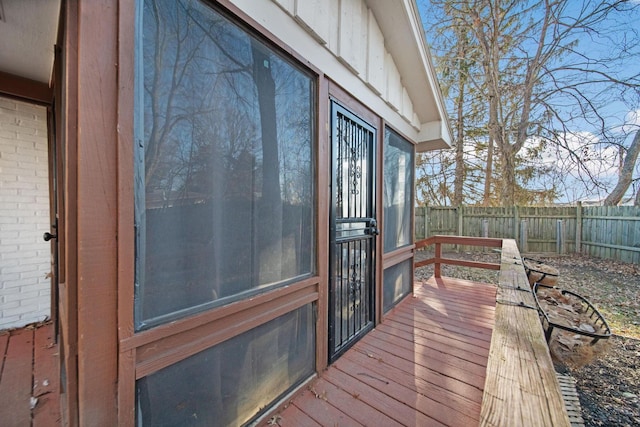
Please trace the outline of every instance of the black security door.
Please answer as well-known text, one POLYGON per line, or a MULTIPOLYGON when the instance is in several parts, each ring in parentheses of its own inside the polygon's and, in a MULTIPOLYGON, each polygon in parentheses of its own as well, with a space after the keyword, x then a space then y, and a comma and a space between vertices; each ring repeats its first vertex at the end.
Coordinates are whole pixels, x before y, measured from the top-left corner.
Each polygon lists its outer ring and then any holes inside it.
POLYGON ((374 191, 375 153, 376 130, 371 126, 336 103, 332 103, 332 201, 330 217, 331 224, 330 235, 331 242, 330 267, 331 275, 330 292, 329 357, 332 362, 345 350, 359 339, 374 324, 374 261, 375 237, 378 233, 375 215, 374 191))

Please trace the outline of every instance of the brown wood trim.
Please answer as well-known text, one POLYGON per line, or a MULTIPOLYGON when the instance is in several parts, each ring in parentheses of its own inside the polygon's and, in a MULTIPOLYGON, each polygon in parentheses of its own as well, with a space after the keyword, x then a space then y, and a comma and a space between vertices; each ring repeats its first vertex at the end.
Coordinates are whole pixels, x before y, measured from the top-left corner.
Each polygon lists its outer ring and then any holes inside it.
POLYGON ((405 247, 395 250, 384 255, 383 260, 383 269, 386 269, 413 257, 414 255, 414 245, 410 245, 405 247))
POLYGON ((61 109, 59 119, 61 130, 60 146, 61 154, 64 158, 64 169, 60 177, 59 189, 63 207, 64 223, 63 233, 64 243, 61 247, 63 254, 63 273, 59 282, 60 304, 59 310, 61 345, 61 360, 65 374, 62 386, 61 402, 64 424, 73 427, 79 425, 77 353, 77 326, 78 322, 77 299, 77 202, 78 187, 76 178, 78 161, 77 146, 77 105, 78 23, 79 7, 77 2, 63 1, 60 26, 61 31, 60 44, 62 48, 62 72, 59 80, 61 84, 61 109))
POLYGON ((117 177, 117 115, 118 9, 111 0, 80 0, 78 23, 77 79, 78 95, 77 151, 78 155, 77 182, 77 248, 78 372, 79 425, 117 425, 117 384, 118 380, 117 317, 117 220, 118 216, 117 177))
MULTIPOLYGON (((416 219, 415 211, 416 207, 416 194, 417 192, 415 183, 417 182, 417 174, 416 170, 417 160, 417 155, 416 146, 415 143, 412 150, 413 154, 413 178, 414 182, 412 187, 411 220, 411 241, 413 244, 413 249, 415 253, 416 219)), ((415 257, 413 270, 414 274, 411 275, 411 293, 413 293, 415 289, 415 257)), ((425 235, 427 230, 425 228, 425 235)))
POLYGON ((419 249, 434 244, 443 244, 466 245, 473 246, 496 247, 502 247, 503 239, 460 236, 436 235, 419 241, 415 245, 415 249, 419 249))
POLYGON ((135 405, 136 401, 135 390, 135 364, 136 350, 128 350, 130 351, 118 353, 118 394, 117 398, 118 410, 118 421, 117 425, 120 427, 135 426, 135 405))
POLYGON ((253 306, 244 312, 237 313, 206 324, 182 334, 172 335, 141 347, 137 349, 136 379, 149 375, 163 368, 185 359, 201 351, 227 340, 312 302, 317 301, 318 296, 317 289, 309 286, 289 295, 285 298, 272 300, 264 304, 253 306))
POLYGON ((315 172, 317 189, 317 217, 316 229, 317 243, 315 259, 319 278, 316 329, 316 369, 319 373, 328 366, 328 327, 329 263, 329 214, 331 195, 329 172, 331 163, 330 134, 329 90, 328 81, 324 75, 320 75, 317 81, 318 86, 317 105, 317 134, 316 149, 317 157, 316 162, 317 168, 315 172))
MULTIPOLYGON (((430 258, 428 259, 422 260, 414 263, 414 269, 416 268, 423 267, 428 265, 435 264, 437 260, 435 259, 437 258, 430 258)), ((440 261, 442 261, 441 258, 440 261)))
POLYGON ((383 192, 384 178, 383 174, 384 164, 384 141, 385 135, 384 124, 384 120, 380 117, 376 115, 376 120, 375 124, 376 128, 375 167, 374 171, 375 192, 373 193, 375 205, 375 216, 377 220, 379 233, 375 237, 375 248, 374 257, 375 265, 374 276, 375 280, 374 285, 375 304, 374 308, 375 318, 374 320, 376 325, 380 323, 383 317, 383 280, 384 276, 383 269, 384 244, 383 239, 384 235, 383 192))
MULTIPOLYGON (((117 162, 118 186, 118 222, 117 226, 118 242, 118 288, 118 307, 117 312, 119 341, 134 335, 134 321, 133 317, 135 269, 134 185, 132 185, 134 173, 134 143, 135 53, 136 14, 134 1, 120 0, 118 10, 118 104, 117 113, 118 127, 117 162)), ((118 354, 118 386, 117 390, 118 426, 131 427, 135 426, 135 364, 136 350, 132 349, 118 354)))
MULTIPOLYGON (((367 122, 377 130, 377 134, 380 134, 381 130, 381 118, 371 110, 362 104, 347 91, 336 83, 329 79, 329 96, 335 100, 363 120, 367 122)), ((379 140, 375 142, 379 144, 379 140)))
POLYGON ((15 75, 0 71, 0 94, 15 98, 48 106, 52 104, 53 98, 53 90, 48 84, 29 79, 15 75))
POLYGON ((49 220, 49 231, 56 235, 56 238, 50 241, 51 251, 51 265, 52 267, 50 285, 50 317, 53 322, 55 331, 57 336, 58 320, 58 293, 57 284, 59 280, 58 257, 58 240, 57 236, 61 235, 57 228, 57 213, 56 209, 57 203, 54 177, 58 172, 58 164, 56 161, 58 152, 56 143, 57 137, 55 130, 57 126, 55 122, 54 108, 51 106, 47 108, 47 128, 48 150, 48 172, 49 220), (52 225, 56 226, 55 230, 52 225))
POLYGON ((133 315, 135 256, 134 191, 132 183, 134 172, 134 151, 133 147, 134 133, 134 110, 135 34, 135 3, 127 0, 121 0, 119 10, 118 61, 118 107, 117 111, 118 127, 117 162, 118 184, 117 190, 118 206, 118 310, 119 340, 130 337, 134 334, 133 315))
POLYGON ((416 262, 414 268, 422 267, 427 265, 434 264, 441 264, 461 266, 484 269, 495 270, 500 270, 500 264, 495 263, 491 263, 472 261, 458 259, 454 259, 439 257, 441 258, 432 258, 416 262))
POLYGON ((53 76, 52 80, 54 95, 52 106, 55 128, 55 144, 57 164, 55 165, 58 179, 57 188, 58 230, 58 283, 66 280, 65 267, 66 269, 66 255, 64 249, 66 245, 66 234, 64 194, 65 172, 64 168, 65 164, 64 150, 65 144, 63 134, 66 125, 64 119, 66 113, 64 110, 65 76, 64 72, 65 62, 65 9, 64 2, 62 2, 58 28, 58 32, 56 44, 54 48, 54 57, 53 76))
POLYGON ((271 302, 275 300, 280 301, 289 295, 301 290, 312 289, 314 293, 318 284, 318 277, 312 277, 290 285, 281 287, 248 299, 241 300, 221 307, 169 323, 158 326, 149 330, 143 331, 120 341, 120 352, 127 351, 139 347, 164 339, 169 336, 183 333, 226 317, 237 315, 239 313, 245 313, 254 307, 260 306, 271 302))

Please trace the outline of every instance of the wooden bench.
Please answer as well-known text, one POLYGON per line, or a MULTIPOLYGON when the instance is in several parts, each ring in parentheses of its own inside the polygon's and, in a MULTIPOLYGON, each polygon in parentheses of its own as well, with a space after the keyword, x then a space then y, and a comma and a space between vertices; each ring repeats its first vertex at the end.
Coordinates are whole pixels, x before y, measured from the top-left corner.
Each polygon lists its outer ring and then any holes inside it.
POLYGON ((534 300, 516 243, 513 239, 503 239, 501 261, 495 316, 495 326, 493 331, 481 410, 480 426, 571 426, 566 409, 534 300))

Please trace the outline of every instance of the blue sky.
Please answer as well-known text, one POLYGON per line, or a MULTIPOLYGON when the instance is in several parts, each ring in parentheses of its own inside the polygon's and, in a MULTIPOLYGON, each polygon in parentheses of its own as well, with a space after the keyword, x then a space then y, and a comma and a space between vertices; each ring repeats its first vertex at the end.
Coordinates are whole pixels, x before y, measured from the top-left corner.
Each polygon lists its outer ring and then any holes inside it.
MULTIPOLYGON (((558 202, 570 202, 579 199, 603 199, 615 184, 619 162, 618 150, 604 144, 597 134, 597 130, 585 120, 576 119, 571 124, 571 131, 566 137, 567 145, 575 149, 586 150, 592 160, 585 163, 588 172, 596 174, 607 188, 597 188, 597 186, 585 186, 580 181, 580 175, 584 176, 586 170, 581 171, 569 169, 563 171, 566 177, 564 198, 558 202)), ((605 26, 609 29, 621 28, 626 31, 614 31, 607 39, 594 34, 584 34, 580 37, 577 49, 587 53, 592 58, 604 57, 615 52, 625 38, 637 37, 637 22, 640 22, 640 8, 636 8, 635 12, 615 14, 605 26)), ((640 108, 637 95, 628 99, 624 102, 610 99, 600 111, 607 119, 607 126, 611 131, 611 135, 628 146, 640 124, 640 108)), ((622 80, 639 72, 640 42, 629 46, 638 55, 635 60, 622 64, 619 76, 622 80)), ((543 154, 543 160, 547 165, 555 162, 559 165, 562 161, 553 150, 543 154)), ((417 0, 417 4, 424 21, 429 0, 417 0)), ((582 2, 572 1, 567 12, 572 16, 578 12, 582 2)), ((583 91, 602 91, 601 87, 587 86, 583 91)), ((427 27, 426 34, 428 43, 432 35, 427 27)), ((640 177, 640 166, 637 165, 635 177, 640 177)), ((635 0, 631 3, 640 4, 640 0, 635 0)))

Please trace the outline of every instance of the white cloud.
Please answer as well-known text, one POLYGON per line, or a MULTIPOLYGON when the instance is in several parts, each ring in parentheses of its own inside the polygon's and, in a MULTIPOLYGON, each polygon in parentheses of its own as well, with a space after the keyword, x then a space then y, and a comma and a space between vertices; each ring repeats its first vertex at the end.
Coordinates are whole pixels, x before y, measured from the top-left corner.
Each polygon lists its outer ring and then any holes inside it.
POLYGON ((565 133, 563 140, 564 148, 559 148, 555 146, 547 147, 542 154, 543 162, 550 167, 554 165, 559 172, 578 178, 587 173, 591 176, 601 179, 605 179, 616 176, 618 172, 618 163, 619 159, 618 150, 614 147, 601 143, 599 137, 589 132, 578 132, 574 133, 565 133))

